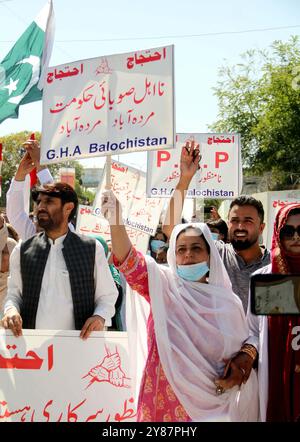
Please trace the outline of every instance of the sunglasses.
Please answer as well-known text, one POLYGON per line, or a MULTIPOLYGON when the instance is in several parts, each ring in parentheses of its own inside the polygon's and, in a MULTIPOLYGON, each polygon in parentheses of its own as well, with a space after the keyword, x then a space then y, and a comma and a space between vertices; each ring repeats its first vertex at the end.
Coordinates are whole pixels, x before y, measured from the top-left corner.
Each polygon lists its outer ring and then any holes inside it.
POLYGON ((300 238, 300 225, 295 228, 294 226, 289 225, 285 225, 280 231, 280 236, 287 238, 293 238, 295 234, 296 231, 297 233, 297 234, 300 238))

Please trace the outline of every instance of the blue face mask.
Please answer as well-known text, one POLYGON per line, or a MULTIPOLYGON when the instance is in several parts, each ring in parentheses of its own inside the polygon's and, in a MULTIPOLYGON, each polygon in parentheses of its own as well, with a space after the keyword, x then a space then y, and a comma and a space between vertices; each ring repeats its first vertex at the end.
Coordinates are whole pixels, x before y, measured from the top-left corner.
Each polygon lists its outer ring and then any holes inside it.
POLYGON ((177 274, 182 278, 188 281, 193 281, 195 282, 200 280, 209 270, 209 268, 206 261, 205 261, 203 262, 202 262, 190 265, 177 265, 177 274))
POLYGON ((151 249, 153 252, 157 252, 160 248, 165 246, 166 244, 166 242, 159 240, 152 240, 150 244, 151 249))
POLYGON ((212 235, 213 240, 218 240, 219 238, 219 234, 214 232, 211 232, 211 237, 212 235))

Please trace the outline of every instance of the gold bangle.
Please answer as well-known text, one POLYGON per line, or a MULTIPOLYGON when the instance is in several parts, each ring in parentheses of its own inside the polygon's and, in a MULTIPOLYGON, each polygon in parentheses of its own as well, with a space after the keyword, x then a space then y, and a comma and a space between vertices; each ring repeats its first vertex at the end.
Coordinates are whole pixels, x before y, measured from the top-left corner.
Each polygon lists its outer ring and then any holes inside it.
POLYGON ((253 360, 254 362, 257 357, 257 353, 258 353, 255 347, 249 344, 245 344, 240 350, 240 352, 243 352, 249 355, 253 360))
POLYGON ((255 356, 257 355, 257 351, 255 347, 253 345, 249 344, 246 344, 242 346, 241 350, 245 350, 249 352, 250 353, 254 354, 255 356))

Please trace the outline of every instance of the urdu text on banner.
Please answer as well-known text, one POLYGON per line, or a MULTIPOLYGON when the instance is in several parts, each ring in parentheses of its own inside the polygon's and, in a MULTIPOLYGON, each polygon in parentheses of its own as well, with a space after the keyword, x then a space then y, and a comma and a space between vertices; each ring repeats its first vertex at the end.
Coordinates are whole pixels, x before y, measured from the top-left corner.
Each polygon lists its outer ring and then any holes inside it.
POLYGON ((199 170, 196 174, 191 183, 186 197, 195 198, 233 199, 239 195, 242 185, 242 172, 240 139, 239 134, 233 133, 204 133, 184 134, 177 134, 176 149, 170 150, 162 150, 148 153, 147 176, 147 196, 154 197, 166 198, 171 196, 179 180, 180 172, 180 157, 182 148, 186 142, 194 141, 200 145, 200 151, 201 157, 199 170))
MULTIPOLYGON (((110 227, 108 222, 105 218, 93 215, 93 207, 84 205, 79 205, 77 216, 76 228, 76 232, 89 236, 95 237, 100 235, 107 241, 111 241, 110 227)), ((126 230, 132 244, 137 250, 145 254, 147 253, 150 235, 140 230, 133 229, 126 224, 126 230)))
MULTIPOLYGON (((111 189, 121 204, 122 210, 123 221, 126 226, 150 235, 154 235, 158 226, 164 203, 162 198, 159 199, 147 198, 146 191, 146 173, 140 170, 113 160, 111 167, 111 189)), ((106 166, 95 197, 93 206, 95 215, 103 218, 101 214, 101 199, 105 190, 106 180, 106 166)))
MULTIPOLYGON (((134 246, 140 251, 146 254, 150 235, 154 235, 159 223, 165 200, 161 198, 147 198, 146 193, 146 174, 140 170, 113 160, 111 166, 111 188, 122 207, 122 211, 123 221, 130 239, 134 246)), ((78 213, 78 219, 76 229, 78 233, 89 235, 102 235, 106 240, 110 238, 110 230, 108 221, 101 214, 101 200, 106 184, 106 166, 94 200, 93 208, 82 206, 78 213)))
POLYGON ((173 45, 159 48, 122 54, 106 56, 83 60, 64 65, 49 68, 46 76, 43 97, 43 115, 41 153, 41 164, 49 164, 78 159, 152 150, 173 148, 175 144, 174 103, 174 86, 173 45))
MULTIPOLYGON (((112 190, 122 206, 122 210, 123 220, 129 237, 134 247, 143 253, 147 252, 150 235, 154 235, 159 223, 165 200, 161 198, 147 198, 146 193, 146 174, 140 170, 116 161, 112 161, 111 166, 111 186, 112 190)), ((93 207, 80 205, 77 216, 76 231, 79 233, 91 236, 103 236, 105 240, 110 240, 110 229, 108 221, 101 214, 101 198, 106 186, 106 166, 96 194, 93 207)))
POLYGON ((134 421, 136 415, 134 399, 132 393, 132 380, 129 374, 128 340, 126 333, 118 332, 95 332, 85 341, 79 338, 80 331, 23 330, 23 336, 16 338, 9 332, 0 329, 0 422, 115 422, 134 421))

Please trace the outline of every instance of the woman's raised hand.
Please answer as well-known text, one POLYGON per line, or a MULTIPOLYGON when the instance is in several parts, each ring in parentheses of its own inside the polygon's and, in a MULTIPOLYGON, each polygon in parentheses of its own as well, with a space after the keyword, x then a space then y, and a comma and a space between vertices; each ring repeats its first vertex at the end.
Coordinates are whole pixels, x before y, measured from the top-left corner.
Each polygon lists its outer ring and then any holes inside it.
POLYGON ((194 140, 186 142, 182 149, 180 161, 180 167, 181 177, 191 180, 199 168, 200 168, 199 163, 201 158, 199 146, 194 140))
POLYGON ((110 225, 111 238, 112 242, 112 251, 114 256, 120 264, 125 260, 125 259, 130 251, 132 245, 129 239, 127 232, 123 223, 122 214, 122 209, 120 203, 114 194, 111 190, 106 190, 108 191, 103 192, 102 197, 101 212, 103 216, 107 219, 110 225))
POLYGON ((112 190, 107 190, 102 194, 101 203, 101 212, 102 214, 107 220, 111 226, 117 225, 121 225, 123 224, 122 219, 122 210, 121 205, 119 201, 114 194, 112 190))

